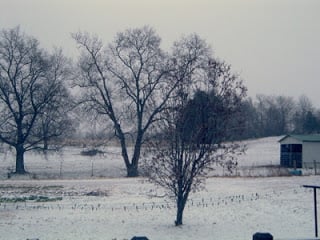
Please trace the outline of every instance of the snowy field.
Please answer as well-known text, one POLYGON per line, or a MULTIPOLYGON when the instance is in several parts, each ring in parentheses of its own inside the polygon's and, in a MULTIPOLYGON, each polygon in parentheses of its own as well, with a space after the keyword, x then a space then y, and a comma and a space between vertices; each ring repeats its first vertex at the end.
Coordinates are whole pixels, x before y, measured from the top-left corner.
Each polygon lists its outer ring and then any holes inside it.
MULTIPOLYGON (((47 159, 42 159, 40 155, 29 153, 26 162, 26 168, 41 180, 32 179, 24 180, 5 179, 6 172, 13 164, 8 155, 0 161, 3 178, 0 182, 0 239, 21 240, 31 239, 50 240, 90 240, 119 240, 130 239, 134 236, 146 236, 151 240, 192 240, 196 239, 207 240, 211 239, 228 240, 250 240, 255 232, 269 232, 277 239, 305 239, 314 237, 313 202, 313 190, 303 188, 302 185, 309 184, 319 185, 320 176, 282 177, 212 177, 207 180, 206 190, 191 195, 184 216, 184 226, 174 227, 175 213, 174 204, 169 199, 154 196, 163 194, 162 190, 149 183, 143 178, 132 179, 122 178, 125 174, 121 160, 115 150, 104 155, 91 158, 80 156, 78 150, 63 155, 52 155, 47 159), (47 175, 41 175, 41 168, 47 175)), ((239 166, 262 166, 277 163, 279 156, 278 138, 267 138, 247 142, 248 149, 247 154, 240 159, 239 166)))
POLYGON ((147 183, 142 179, 128 179, 122 178, 87 180, 53 180, 5 181, 0 183, 1 196, 10 198, 34 195, 52 197, 62 197, 62 200, 50 202, 37 202, 29 200, 25 202, 15 203, 0 203, 0 239, 16 240, 37 238, 47 240, 68 239, 72 240, 89 239, 95 240, 130 239, 134 236, 146 236, 152 240, 186 240, 203 239, 250 240, 255 232, 271 232, 276 239, 299 239, 314 237, 313 222, 313 192, 302 187, 303 184, 319 184, 320 177, 316 176, 301 177, 247 178, 208 178, 206 190, 192 195, 185 212, 184 225, 178 228, 174 226, 175 210, 172 203, 162 198, 151 197, 155 192, 154 186, 147 183))
MULTIPOLYGON (((98 178, 106 178, 122 177, 126 176, 126 170, 121 155, 121 151, 120 147, 112 147, 108 146, 100 149, 105 153, 90 157, 88 156, 82 156, 80 152, 86 149, 73 147, 69 147, 60 152, 50 152, 46 157, 42 154, 34 152, 26 152, 25 157, 25 167, 27 171, 31 173, 33 178, 40 179, 69 179, 98 178)), ((237 176, 258 176, 279 175, 279 168, 273 166, 279 165, 280 147, 278 141, 282 137, 271 137, 255 140, 251 140, 243 142, 247 147, 246 154, 239 157, 238 164, 238 168, 230 175, 237 176)), ((5 149, 0 152, 0 179, 4 179, 8 178, 8 173, 14 171, 15 167, 15 162, 13 153, 5 149)), ((218 166, 216 171, 211 173, 214 176, 224 176, 231 174, 218 166)))

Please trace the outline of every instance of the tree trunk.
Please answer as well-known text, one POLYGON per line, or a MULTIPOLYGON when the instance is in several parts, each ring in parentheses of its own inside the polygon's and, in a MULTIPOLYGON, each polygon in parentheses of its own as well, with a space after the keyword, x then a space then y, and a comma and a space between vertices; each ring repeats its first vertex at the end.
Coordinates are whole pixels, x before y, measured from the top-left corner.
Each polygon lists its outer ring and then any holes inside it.
POLYGON ((125 136, 121 129, 120 125, 117 122, 115 125, 116 133, 116 135, 118 138, 120 142, 121 149, 121 153, 123 160, 124 160, 127 172, 127 177, 134 177, 138 176, 136 166, 130 163, 127 151, 127 148, 125 136))
POLYGON ((49 144, 48 143, 48 139, 46 138, 44 138, 43 143, 44 152, 45 151, 49 150, 48 149, 49 144))
POLYGON ((175 225, 178 226, 182 225, 183 223, 183 214, 186 202, 183 197, 184 196, 178 196, 177 203, 177 211, 175 225))
POLYGON ((138 177, 139 175, 138 166, 137 166, 133 164, 129 164, 131 165, 127 166, 127 177, 138 177))
POLYGON ((25 151, 22 144, 18 144, 16 147, 16 169, 15 173, 20 174, 24 174, 26 173, 24 165, 24 153, 25 151))
POLYGON ((134 151, 131 163, 127 169, 127 177, 138 177, 139 175, 139 161, 141 150, 142 143, 142 138, 143 134, 142 133, 138 133, 138 134, 134 148, 134 151))
POLYGON ((121 148, 121 153, 125 163, 127 172, 127 177, 138 177, 139 175, 138 166, 140 155, 142 142, 143 134, 143 133, 140 129, 137 136, 136 143, 135 141, 134 151, 131 162, 130 162, 127 150, 126 139, 124 134, 121 129, 120 125, 117 123, 115 123, 116 135, 118 138, 120 142, 121 148))

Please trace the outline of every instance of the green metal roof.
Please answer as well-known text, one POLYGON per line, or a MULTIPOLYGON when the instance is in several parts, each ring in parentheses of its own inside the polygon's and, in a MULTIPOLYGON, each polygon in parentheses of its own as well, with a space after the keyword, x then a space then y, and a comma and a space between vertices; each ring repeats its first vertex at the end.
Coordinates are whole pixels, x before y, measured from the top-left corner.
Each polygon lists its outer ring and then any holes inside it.
POLYGON ((279 142, 280 142, 289 137, 296 139, 303 142, 320 142, 320 134, 312 134, 308 135, 287 135, 280 139, 279 142))

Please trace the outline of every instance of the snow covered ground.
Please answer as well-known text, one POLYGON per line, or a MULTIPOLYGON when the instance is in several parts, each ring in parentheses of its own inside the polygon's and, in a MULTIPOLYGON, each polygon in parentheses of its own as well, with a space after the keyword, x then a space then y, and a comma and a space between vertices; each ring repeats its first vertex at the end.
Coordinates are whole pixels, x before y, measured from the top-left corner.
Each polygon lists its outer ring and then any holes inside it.
MULTIPOLYGON (((184 225, 180 227, 174 227, 175 212, 174 205, 169 199, 156 197, 153 195, 162 195, 162 190, 147 182, 144 178, 132 179, 122 178, 125 174, 121 161, 115 149, 105 156, 91 158, 80 156, 77 149, 63 156, 53 155, 47 161, 36 154, 29 153, 26 162, 27 169, 36 175, 41 180, 21 180, 5 179, 5 174, 8 168, 13 164, 8 155, 0 160, 3 179, 0 183, 0 233, 0 239, 21 240, 37 238, 41 240, 80 240, 84 239, 101 240, 119 240, 130 239, 134 236, 146 236, 151 240, 190 240, 198 239, 205 240, 214 239, 239 240, 252 239, 252 235, 256 232, 271 232, 275 239, 305 239, 314 237, 313 200, 313 190, 302 188, 303 184, 312 184, 319 185, 320 176, 282 177, 214 177, 207 179, 206 190, 191 195, 184 216, 184 225), (13 202, 19 199, 26 199, 25 202, 13 202), (92 167, 93 162, 94 177, 91 179, 92 167), (46 171, 46 175, 41 175, 41 169, 46 171), (37 203, 35 199, 45 199, 37 203), (108 178, 99 178, 103 176, 108 178)), ((279 154, 278 138, 267 138, 247 142, 248 152, 238 164, 244 166, 276 164, 279 154)))
POLYGON ((175 211, 173 203, 163 198, 150 197, 157 191, 155 187, 141 179, 131 179, 121 178, 86 180, 55 180, 3 181, 0 185, 1 196, 11 197, 36 195, 62 197, 61 201, 39 203, 32 201, 17 203, 0 203, 0 238, 15 240, 38 238, 48 240, 69 239, 73 240, 88 239, 130 239, 134 236, 145 236, 153 240, 223 239, 234 240, 252 239, 252 235, 256 232, 271 232, 276 239, 290 239, 306 238, 314 236, 313 223, 313 192, 302 187, 303 184, 319 184, 320 176, 304 176, 302 177, 245 178, 208 178, 206 190, 192 195, 185 211, 184 225, 180 227, 173 226, 175 211))
MULTIPOLYGON (((95 177, 122 177, 126 176, 126 172, 123 161, 121 157, 121 151, 120 147, 114 147, 108 146, 100 150, 106 152, 102 155, 97 155, 92 157, 88 156, 83 156, 79 153, 85 149, 73 147, 66 148, 61 152, 50 152, 46 157, 42 154, 34 152, 27 152, 25 155, 25 166, 27 171, 33 174, 34 178, 41 179, 79 179, 95 177)), ((281 137, 270 137, 254 140, 250 140, 243 142, 247 147, 246 154, 239 157, 238 164, 238 169, 231 175, 251 176, 255 176, 278 175, 279 169, 272 167, 272 168, 264 166, 279 165, 280 151, 280 147, 278 141, 281 137)), ((7 179, 8 173, 15 170, 15 164, 13 152, 2 150, 0 153, 0 179, 7 179)), ((230 174, 219 167, 212 175, 230 175, 230 174)))

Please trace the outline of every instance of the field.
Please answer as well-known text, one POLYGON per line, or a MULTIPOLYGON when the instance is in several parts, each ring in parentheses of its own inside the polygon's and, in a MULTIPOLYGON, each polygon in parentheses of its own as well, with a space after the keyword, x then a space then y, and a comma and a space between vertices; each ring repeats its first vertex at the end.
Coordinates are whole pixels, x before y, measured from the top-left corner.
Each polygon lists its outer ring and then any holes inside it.
MULTIPOLYGON (((310 189, 302 188, 303 184, 319 184, 320 176, 280 177, 211 177, 207 180, 206 189, 191 196, 184 214, 184 226, 174 227, 175 212, 174 204, 168 199, 162 197, 162 190, 147 182, 144 178, 130 179, 124 178, 125 173, 116 148, 111 148, 105 155, 92 158, 81 156, 77 149, 69 149, 65 155, 53 154, 44 159, 38 154, 30 153, 26 160, 26 168, 33 174, 26 179, 6 179, 7 170, 12 168, 13 163, 9 153, 1 159, 0 205, 0 239, 18 240, 23 239, 69 239, 73 240, 88 239, 115 239, 119 240, 130 239, 134 236, 146 236, 151 240, 226 239, 230 240, 251 239, 254 232, 271 232, 276 239, 285 239, 310 238, 314 236, 313 203, 313 193, 310 189)), ((278 138, 267 138, 247 142, 247 154, 240 159, 239 165, 244 169, 269 165, 276 165, 279 153, 278 138)))
MULTIPOLYGON (((87 149, 76 147, 69 147, 60 152, 49 152, 46 157, 41 154, 36 152, 27 152, 25 155, 25 166, 27 171, 31 173, 31 178, 42 179, 71 179, 98 178, 102 178, 126 177, 126 172, 123 161, 121 158, 121 151, 119 147, 112 147, 108 146, 101 149, 104 153, 90 157, 81 155, 80 152, 87 149)), ((231 174, 218 166, 216 167, 216 171, 212 172, 212 176, 263 176, 270 176, 279 175, 279 168, 275 166, 279 165, 279 154, 280 150, 278 140, 282 137, 271 137, 255 140, 250 140, 243 143, 247 146, 246 154, 239 157, 238 164, 238 168, 231 174)), ((8 172, 14 171, 15 165, 13 153, 10 151, 1 150, 0 153, 0 179, 8 179, 8 172)))

